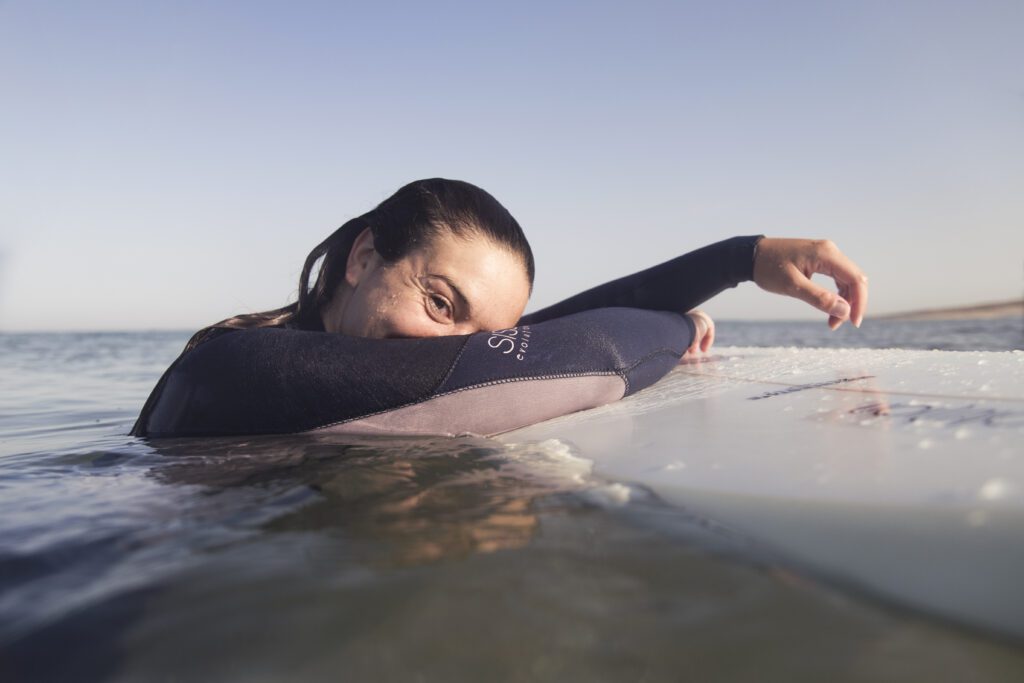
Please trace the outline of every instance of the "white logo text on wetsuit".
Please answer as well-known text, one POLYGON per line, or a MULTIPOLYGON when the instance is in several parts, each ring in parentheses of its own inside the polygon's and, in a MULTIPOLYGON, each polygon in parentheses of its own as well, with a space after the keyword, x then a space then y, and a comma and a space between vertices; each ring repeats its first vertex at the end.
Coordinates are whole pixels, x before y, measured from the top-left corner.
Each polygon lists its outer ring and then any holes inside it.
POLYGON ((487 341, 488 347, 499 350, 504 355, 515 353, 516 360, 523 360, 527 351, 531 334, 530 326, 524 326, 521 328, 513 328, 494 331, 491 336, 487 341))

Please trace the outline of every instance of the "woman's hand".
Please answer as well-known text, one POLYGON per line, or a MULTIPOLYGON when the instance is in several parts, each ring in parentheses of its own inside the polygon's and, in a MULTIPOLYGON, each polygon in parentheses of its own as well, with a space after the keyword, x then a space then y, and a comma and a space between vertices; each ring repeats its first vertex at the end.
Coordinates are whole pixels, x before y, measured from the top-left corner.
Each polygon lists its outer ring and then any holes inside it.
POLYGON ((707 314, 700 310, 694 310, 686 314, 694 323, 696 330, 693 341, 690 346, 684 354, 684 358, 691 356, 699 352, 706 352, 710 350, 713 344, 715 335, 715 327, 712 318, 707 314))
POLYGON ((867 276, 829 240, 766 238, 759 242, 754 264, 754 282, 764 290, 797 298, 829 314, 828 325, 835 330, 848 318, 857 328, 861 324, 866 307, 868 294, 867 276), (825 289, 809 280, 815 272, 832 277, 838 287, 838 294, 825 289))

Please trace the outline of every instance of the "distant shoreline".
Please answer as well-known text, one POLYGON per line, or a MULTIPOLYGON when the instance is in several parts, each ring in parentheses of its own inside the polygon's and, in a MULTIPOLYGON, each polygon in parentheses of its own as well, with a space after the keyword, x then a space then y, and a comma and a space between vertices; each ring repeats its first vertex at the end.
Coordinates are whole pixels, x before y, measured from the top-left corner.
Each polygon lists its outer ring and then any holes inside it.
POLYGON ((1013 300, 968 306, 934 309, 919 310, 870 316, 876 320, 910 321, 919 320, 966 320, 989 319, 1012 317, 1024 317, 1024 299, 1013 300))

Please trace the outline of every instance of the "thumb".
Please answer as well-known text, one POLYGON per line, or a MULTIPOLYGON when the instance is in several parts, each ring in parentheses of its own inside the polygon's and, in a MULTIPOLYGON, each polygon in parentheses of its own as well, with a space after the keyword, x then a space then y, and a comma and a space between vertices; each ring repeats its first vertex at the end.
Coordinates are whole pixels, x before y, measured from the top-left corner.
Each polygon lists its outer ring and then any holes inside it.
POLYGON ((831 318, 841 322, 849 318, 850 312, 850 306, 848 302, 835 292, 828 291, 813 282, 797 269, 793 268, 793 276, 794 296, 823 312, 827 313, 831 318))

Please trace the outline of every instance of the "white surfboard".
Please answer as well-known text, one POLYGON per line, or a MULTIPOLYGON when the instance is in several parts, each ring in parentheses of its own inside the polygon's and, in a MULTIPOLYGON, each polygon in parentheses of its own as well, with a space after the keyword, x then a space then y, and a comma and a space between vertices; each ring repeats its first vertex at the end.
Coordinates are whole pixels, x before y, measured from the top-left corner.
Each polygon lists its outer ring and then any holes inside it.
POLYGON ((886 350, 724 348, 705 358, 684 363, 658 384, 621 402, 524 428, 498 437, 506 443, 557 439, 570 445, 577 455, 592 460, 597 475, 646 486, 664 499, 724 524, 839 583, 855 586, 900 604, 1017 638, 1024 637, 1024 352, 959 352, 886 350))

